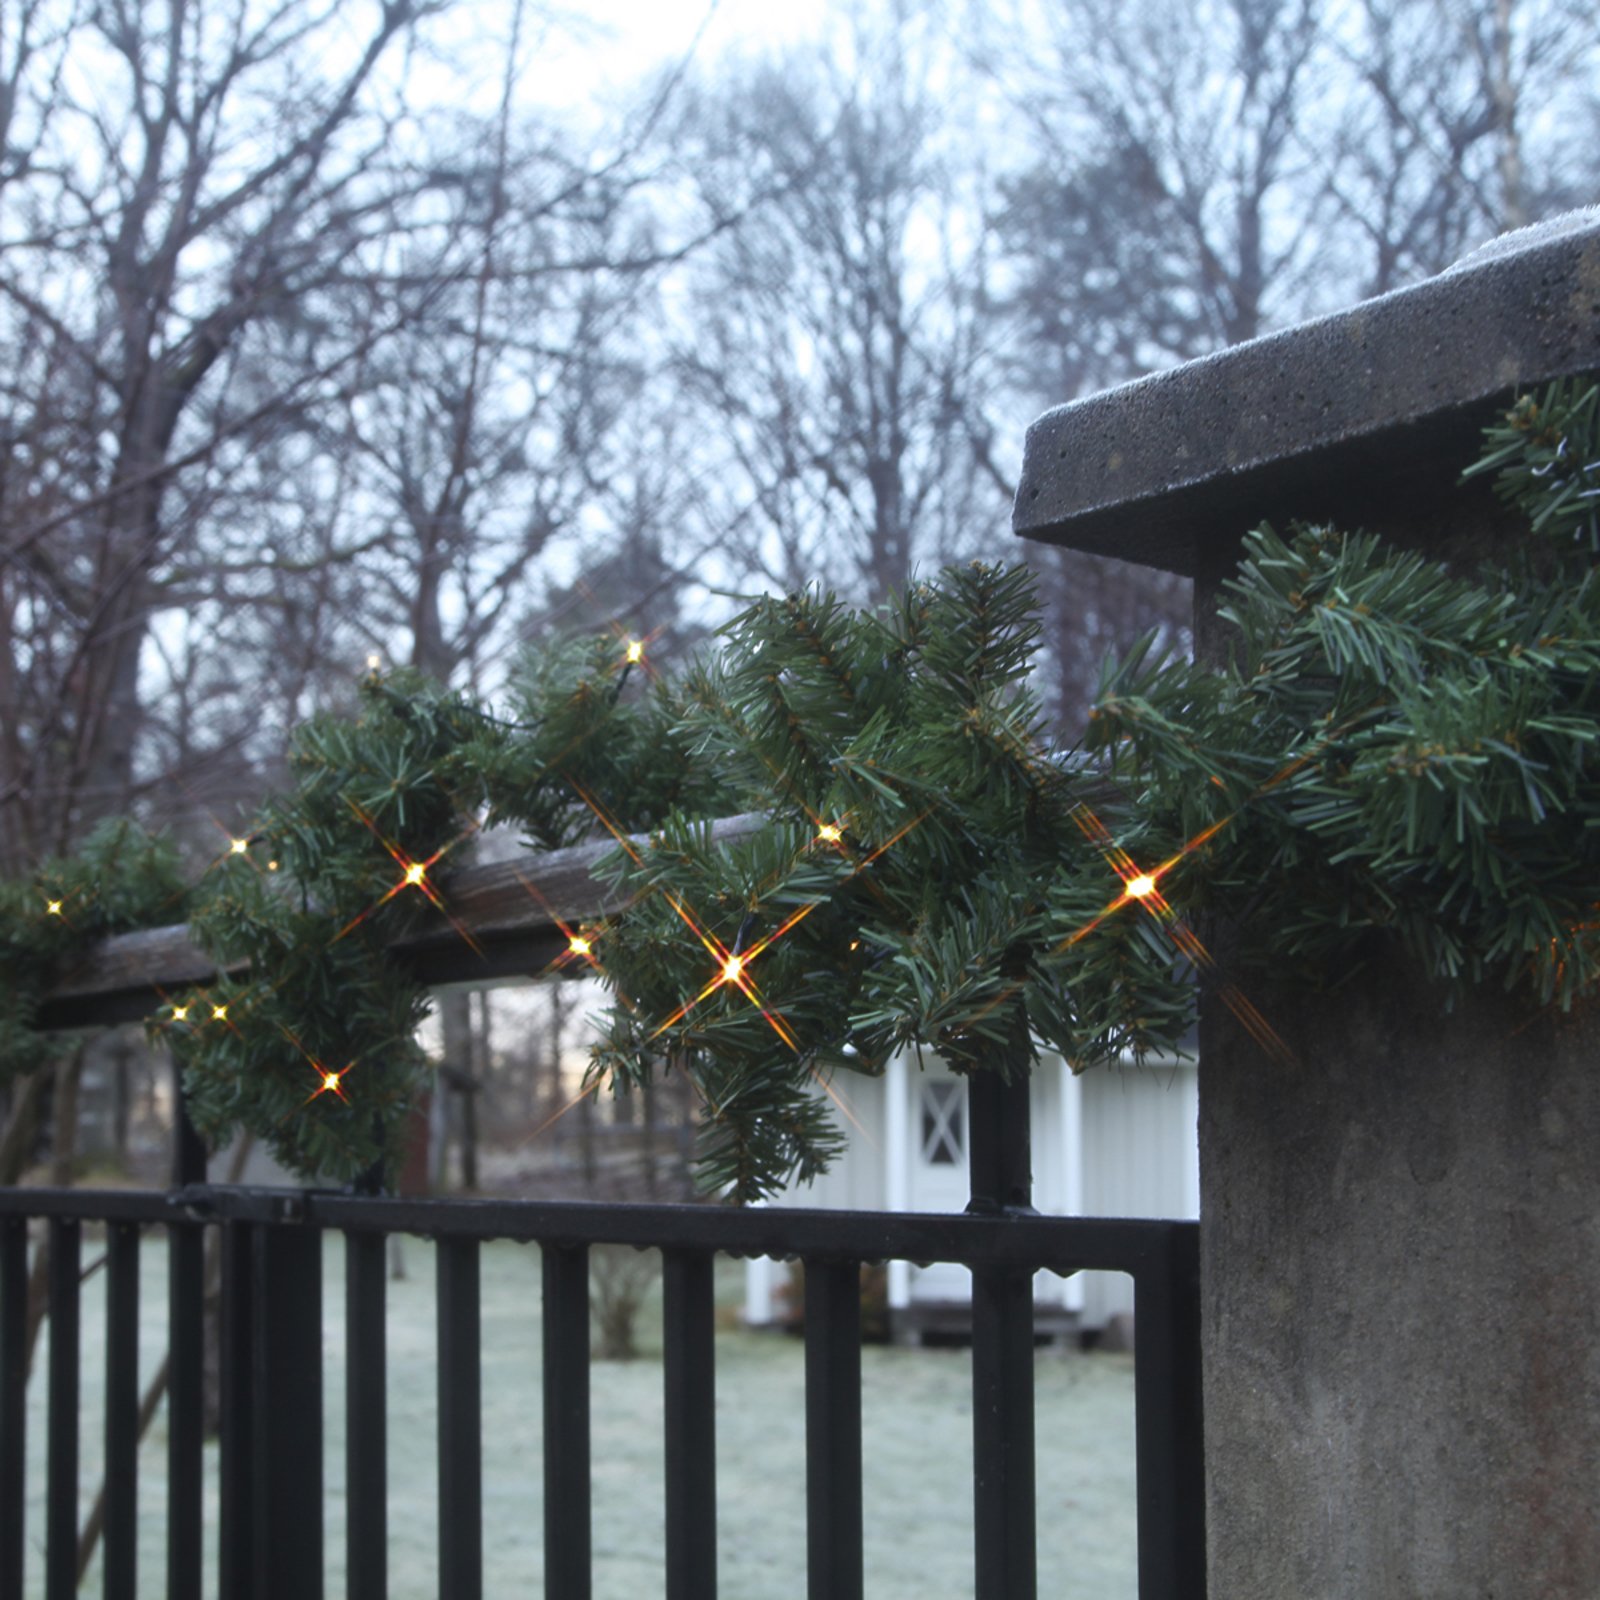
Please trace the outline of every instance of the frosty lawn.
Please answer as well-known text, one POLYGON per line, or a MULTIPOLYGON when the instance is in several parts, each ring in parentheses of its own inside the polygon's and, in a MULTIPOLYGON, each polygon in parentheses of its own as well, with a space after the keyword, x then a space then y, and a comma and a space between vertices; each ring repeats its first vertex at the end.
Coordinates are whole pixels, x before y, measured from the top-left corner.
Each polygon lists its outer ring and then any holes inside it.
MULTIPOLYGON (((876 1600, 956 1600, 972 1593, 969 1357, 966 1351, 868 1348, 863 1353, 867 1593, 876 1600)), ((804 1592, 804 1432, 801 1341, 743 1332, 733 1322, 741 1278, 737 1263, 718 1261, 721 1315, 717 1375, 720 1590, 730 1600, 793 1600, 804 1592)), ((1135 1591, 1132 1366, 1128 1357, 1039 1352, 1038 1367, 1040 1591, 1067 1600, 1132 1600, 1135 1591)), ((493 1242, 482 1249, 485 1593, 495 1597, 536 1593, 542 1570, 538 1251, 532 1246, 493 1242)), ((641 1600, 663 1589, 661 1384, 658 1314, 646 1311, 640 1361, 596 1364, 593 1385, 595 1600, 641 1600)), ((390 1592, 394 1600, 435 1600, 436 1582, 434 1299, 432 1246, 407 1238, 403 1247, 408 1278, 389 1283, 390 1592)), ((329 1600, 343 1594, 343 1249, 339 1235, 325 1243, 326 1540, 329 1600)), ((99 1481, 102 1423, 103 1273, 83 1289, 84 1400, 80 1444, 85 1512, 99 1481)), ((165 1413, 148 1433, 140 1457, 140 1593, 164 1592, 165 1413)), ((29 1598, 42 1595, 45 1367, 43 1343, 29 1392, 29 1598)), ((141 1255, 141 1382, 160 1360, 165 1315, 165 1240, 150 1238, 141 1255)), ((214 1596, 216 1446, 207 1445, 207 1595, 214 1596)), ((99 1240, 85 1240, 85 1264, 99 1259, 99 1240)), ((98 1556, 83 1592, 99 1591, 98 1556)))

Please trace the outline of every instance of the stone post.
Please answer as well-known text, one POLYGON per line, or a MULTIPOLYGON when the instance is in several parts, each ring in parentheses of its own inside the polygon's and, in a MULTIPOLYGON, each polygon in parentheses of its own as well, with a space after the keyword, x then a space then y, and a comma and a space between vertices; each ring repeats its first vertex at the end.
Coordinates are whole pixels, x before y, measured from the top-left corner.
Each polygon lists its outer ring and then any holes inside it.
MULTIPOLYGON (((1294 1052, 1292 1066, 1266 1059, 1223 1007, 1202 1003, 1200 1082, 1201 1211, 1209 1591, 1215 1600, 1588 1600, 1600 1594, 1600 1004, 1568 1017, 1535 1011, 1490 988, 1445 1011, 1441 995, 1387 951, 1335 993, 1308 996, 1253 975, 1239 980, 1294 1052)), ((1481 449, 1481 428, 1521 390, 1562 374, 1600 372, 1600 214, 1587 212, 1505 239, 1427 283, 1048 413, 1030 430, 1015 519, 1021 534, 1192 575, 1199 650, 1218 649, 1217 594, 1248 527, 1297 519, 1364 527, 1451 561, 1475 561, 1518 532, 1483 481, 1456 482, 1481 449)))

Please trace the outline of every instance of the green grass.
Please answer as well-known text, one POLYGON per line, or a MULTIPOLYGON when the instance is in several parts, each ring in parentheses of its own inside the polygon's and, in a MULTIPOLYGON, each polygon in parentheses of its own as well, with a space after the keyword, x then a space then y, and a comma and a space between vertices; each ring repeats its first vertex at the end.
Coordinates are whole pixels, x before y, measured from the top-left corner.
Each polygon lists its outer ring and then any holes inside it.
MULTIPOLYGON (((875 1600, 958 1600, 972 1594, 969 1352, 868 1347, 863 1352, 867 1593, 875 1600)), ((719 1260, 718 1427, 719 1579, 725 1600, 792 1600, 805 1592, 803 1352, 799 1340, 738 1330, 732 1311, 743 1283, 739 1263, 719 1260)), ((1037 1360, 1040 1592, 1065 1600, 1130 1600, 1135 1593, 1132 1367, 1128 1357, 1039 1352, 1037 1360)), ((482 1283, 486 1595, 512 1597, 539 1593, 542 1568, 538 1253, 535 1247, 496 1242, 483 1248, 482 1283)), ((592 1383, 595 1600, 633 1600, 663 1592, 662 1394, 658 1303, 642 1313, 640 1360, 595 1364, 592 1383)), ((432 1247, 408 1238, 403 1247, 408 1277, 389 1284, 390 1574, 393 1600, 436 1600, 435 1398, 432 1247)), ((341 1241, 333 1236, 325 1245, 326 1538, 329 1600, 343 1593, 343 1389, 345 1370, 341 1241)), ((103 1273, 85 1284, 83 1313, 82 1502, 86 1513, 100 1475, 103 1273)), ((164 1587, 164 1411, 147 1436, 140 1457, 140 1594, 158 1596, 164 1587)), ((28 1596, 42 1595, 45 1365, 42 1346, 29 1394, 28 1596)), ((151 1239, 142 1258, 141 1372, 154 1371, 164 1335, 166 1255, 162 1241, 151 1239)), ((207 1573, 215 1572, 216 1451, 207 1445, 207 1573)), ((83 1593, 100 1590, 98 1557, 83 1593)), ((100 1252, 86 1239, 86 1264, 100 1252)))

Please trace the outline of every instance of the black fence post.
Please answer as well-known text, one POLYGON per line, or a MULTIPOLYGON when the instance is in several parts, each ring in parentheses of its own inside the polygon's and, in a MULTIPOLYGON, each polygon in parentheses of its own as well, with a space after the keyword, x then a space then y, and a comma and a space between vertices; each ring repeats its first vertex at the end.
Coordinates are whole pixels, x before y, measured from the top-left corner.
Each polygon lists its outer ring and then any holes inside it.
POLYGON ((857 1260, 827 1261, 808 1259, 804 1262, 805 1380, 807 1435, 808 1600, 861 1600, 864 1574, 862 1484, 860 1265, 857 1260))
POLYGON ((663 1251, 664 1418, 666 1467, 666 1600, 717 1600, 715 1380, 713 1258, 705 1252, 663 1251))
POLYGON ((346 1394, 347 1600, 387 1600, 387 1441, 386 1234, 376 1231, 348 1231, 345 1236, 346 1266, 346 1394))
MULTIPOLYGON (((201 1600, 203 1551, 204 1309, 204 1227, 192 1220, 169 1223, 168 1518, 168 1600, 201 1600)), ((188 1117, 179 1066, 174 1063, 172 1182, 175 1190, 206 1183, 206 1149, 188 1117)))
POLYGON ((481 1318, 479 1245, 477 1239, 441 1238, 436 1244, 439 1515, 439 1573, 441 1594, 464 1600, 480 1600, 483 1588, 481 1462, 481 1318))
MULTIPOLYGON (((973 1266, 972 1319, 976 1600, 1036 1600, 1037 1582, 1032 1270, 981 1264, 973 1266)), ((1006 1082, 996 1070, 968 1074, 970 1213, 984 1215, 1031 1214, 1030 1079, 1024 1074, 1006 1082)))
POLYGON ((255 1366, 253 1352, 256 1316, 253 1301, 257 1225, 232 1219, 222 1224, 221 1260, 219 1546, 220 1585, 222 1594, 249 1597, 254 1583, 255 1539, 253 1522, 255 1454, 253 1436, 255 1366))
POLYGON ((1006 1082, 996 1069, 974 1071, 966 1075, 969 1116, 968 1162, 971 1197, 967 1210, 969 1214, 1002 1215, 1011 1212, 1031 1213, 1031 1078, 1025 1074, 1006 1082))
POLYGON ((1171 1227, 1155 1260, 1135 1275, 1136 1362, 1135 1373, 1139 1600, 1205 1600, 1207 1584, 1199 1274, 1199 1228, 1191 1224, 1171 1227))
POLYGON ((140 1229, 135 1223, 113 1223, 108 1227, 107 1246, 105 1442, 103 1550, 103 1600, 134 1600, 136 1588, 137 1500, 140 1395, 138 1376, 139 1326, 140 1229))
POLYGON ((78 1469, 80 1368, 80 1273, 81 1223, 75 1218, 53 1218, 50 1225, 48 1274, 49 1342, 46 1491, 46 1600, 73 1600, 77 1590, 78 1469))
POLYGON ((22 1600, 25 1541, 25 1507, 28 1242, 25 1216, 0 1217, 0 1600, 22 1600))
POLYGON ((592 1516, 591 1503, 588 1247, 547 1243, 542 1248, 542 1283, 545 1533, 545 1594, 548 1600, 589 1600, 592 1590, 592 1516))
POLYGON ((256 1227, 252 1284, 254 1391, 252 1505, 255 1600, 322 1600, 324 1531, 321 1232, 314 1226, 287 1221, 256 1227))

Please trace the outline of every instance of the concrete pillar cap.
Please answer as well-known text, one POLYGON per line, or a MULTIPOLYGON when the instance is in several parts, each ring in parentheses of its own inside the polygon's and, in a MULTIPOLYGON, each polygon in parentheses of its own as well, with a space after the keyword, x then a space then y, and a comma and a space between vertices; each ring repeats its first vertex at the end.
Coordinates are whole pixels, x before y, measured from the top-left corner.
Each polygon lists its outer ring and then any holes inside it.
POLYGON ((1559 377, 1600 370, 1600 208, 1588 208, 1496 239, 1428 281, 1049 411, 1028 430, 1013 523, 1027 537, 1191 575, 1208 567, 1207 542, 1235 547, 1240 533, 1264 520, 1366 521, 1366 507, 1443 489, 1480 453, 1482 429, 1515 393, 1559 377))

